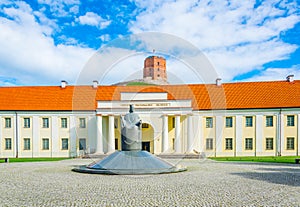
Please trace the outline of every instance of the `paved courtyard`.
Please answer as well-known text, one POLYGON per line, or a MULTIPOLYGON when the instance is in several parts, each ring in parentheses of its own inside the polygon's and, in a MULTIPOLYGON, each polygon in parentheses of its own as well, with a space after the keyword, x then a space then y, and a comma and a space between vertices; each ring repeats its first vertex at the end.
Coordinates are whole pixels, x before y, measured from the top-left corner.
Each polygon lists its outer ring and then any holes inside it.
POLYGON ((74 159, 55 162, 17 163, 0 163, 0 206, 7 206, 300 206, 300 165, 269 164, 220 162, 208 160, 168 160, 172 163, 177 162, 188 167, 188 172, 172 174, 128 176, 83 174, 72 172, 73 166, 88 164, 93 160, 74 159))

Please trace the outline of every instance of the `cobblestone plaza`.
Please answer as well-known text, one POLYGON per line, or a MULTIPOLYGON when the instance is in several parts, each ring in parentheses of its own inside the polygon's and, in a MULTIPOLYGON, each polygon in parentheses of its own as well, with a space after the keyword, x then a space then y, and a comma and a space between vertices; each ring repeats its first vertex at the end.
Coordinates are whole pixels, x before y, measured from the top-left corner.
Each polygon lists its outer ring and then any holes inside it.
POLYGON ((298 165, 280 164, 252 163, 219 162, 208 160, 169 160, 170 162, 188 166, 188 172, 171 174, 127 176, 84 174, 72 172, 71 169, 75 166, 92 163, 90 159, 73 159, 54 162, 14 163, 0 163, 0 206, 300 206, 300 169, 298 165))

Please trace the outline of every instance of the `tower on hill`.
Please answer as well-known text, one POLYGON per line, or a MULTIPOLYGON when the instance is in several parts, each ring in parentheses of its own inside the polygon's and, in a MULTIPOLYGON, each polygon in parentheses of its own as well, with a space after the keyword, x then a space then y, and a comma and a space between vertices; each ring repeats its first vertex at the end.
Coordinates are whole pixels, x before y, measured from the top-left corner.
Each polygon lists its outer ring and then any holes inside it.
POLYGON ((144 63, 143 76, 144 80, 152 81, 150 80, 156 81, 160 81, 167 82, 166 62, 166 59, 162 57, 156 56, 150 56, 145 59, 144 63))

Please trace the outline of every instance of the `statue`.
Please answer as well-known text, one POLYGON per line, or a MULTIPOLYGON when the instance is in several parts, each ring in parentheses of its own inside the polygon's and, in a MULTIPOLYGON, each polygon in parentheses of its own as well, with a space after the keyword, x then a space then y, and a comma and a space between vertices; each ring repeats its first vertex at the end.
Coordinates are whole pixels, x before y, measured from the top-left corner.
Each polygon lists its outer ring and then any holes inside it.
POLYGON ((121 127, 122 151, 116 151, 98 162, 94 162, 88 165, 81 166, 71 169, 76 172, 87 173, 99 174, 124 175, 153 174, 170 173, 186 171, 188 169, 179 165, 176 166, 161 159, 152 154, 147 151, 141 150, 142 146, 141 137, 142 137, 141 128, 142 123, 140 118, 134 111, 133 105, 130 105, 129 113, 121 117, 121 127))
POLYGON ((121 129, 122 151, 135 151, 140 150, 142 149, 141 132, 141 126, 142 122, 138 114, 134 113, 134 109, 133 105, 130 105, 129 113, 126 114, 125 117, 121 116, 121 129))

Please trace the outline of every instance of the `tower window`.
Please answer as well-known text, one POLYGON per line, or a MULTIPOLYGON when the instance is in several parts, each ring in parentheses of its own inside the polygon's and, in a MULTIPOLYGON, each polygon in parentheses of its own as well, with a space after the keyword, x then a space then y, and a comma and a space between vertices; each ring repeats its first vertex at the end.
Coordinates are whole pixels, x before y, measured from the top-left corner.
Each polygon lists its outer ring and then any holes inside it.
POLYGON ((159 65, 159 62, 157 62, 157 65, 159 65))

